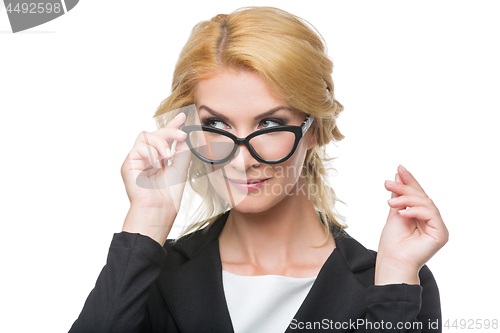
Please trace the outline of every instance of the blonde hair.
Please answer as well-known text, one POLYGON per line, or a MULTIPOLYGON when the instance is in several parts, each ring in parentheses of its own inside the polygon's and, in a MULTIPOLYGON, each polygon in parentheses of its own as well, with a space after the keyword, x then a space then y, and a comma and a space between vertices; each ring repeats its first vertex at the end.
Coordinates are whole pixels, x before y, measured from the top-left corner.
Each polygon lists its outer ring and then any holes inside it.
MULTIPOLYGON (((307 151, 302 172, 308 188, 315 187, 315 193, 310 192, 311 200, 327 230, 337 226, 342 229, 347 227, 340 221, 345 219, 338 214, 334 206, 338 200, 333 189, 328 184, 326 163, 334 159, 326 155, 326 145, 333 141, 338 141, 344 138, 336 125, 336 120, 343 107, 335 98, 332 77, 333 64, 326 52, 326 47, 322 37, 307 21, 280 9, 269 7, 245 7, 228 14, 220 14, 207 21, 201 22, 194 27, 190 36, 180 55, 174 71, 171 95, 160 104, 154 116, 159 128, 163 127, 181 111, 176 110, 195 103, 195 91, 197 83, 222 68, 233 68, 253 71, 262 76, 277 96, 288 103, 290 107, 316 117, 311 129, 318 138, 316 145, 307 151)), ((204 163, 196 158, 192 158, 188 173, 189 186, 202 197, 202 203, 193 216, 193 221, 183 234, 210 225, 223 213, 230 209, 230 205, 218 195, 207 177, 201 177, 206 173, 204 163)))

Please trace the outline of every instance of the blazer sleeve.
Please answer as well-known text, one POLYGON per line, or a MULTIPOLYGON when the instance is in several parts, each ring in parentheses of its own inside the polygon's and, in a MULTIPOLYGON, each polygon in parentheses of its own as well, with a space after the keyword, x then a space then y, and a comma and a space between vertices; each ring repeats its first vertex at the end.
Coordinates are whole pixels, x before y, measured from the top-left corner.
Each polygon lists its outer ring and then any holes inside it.
POLYGON ((148 298, 148 291, 150 286, 158 277, 167 254, 166 250, 154 240, 146 236, 135 233, 122 232, 114 234, 107 257, 107 261, 98 278, 94 288, 90 293, 78 318, 73 324, 69 333, 84 333, 118 332, 122 333, 135 332, 141 332, 141 327, 146 317, 146 302, 148 298))
POLYGON ((372 285, 367 290, 366 306, 367 310, 365 324, 366 332, 372 333, 391 332, 431 333, 442 332, 440 299, 439 292, 436 282, 431 272, 425 264, 419 272, 420 281, 420 285, 394 284, 380 286, 372 285))

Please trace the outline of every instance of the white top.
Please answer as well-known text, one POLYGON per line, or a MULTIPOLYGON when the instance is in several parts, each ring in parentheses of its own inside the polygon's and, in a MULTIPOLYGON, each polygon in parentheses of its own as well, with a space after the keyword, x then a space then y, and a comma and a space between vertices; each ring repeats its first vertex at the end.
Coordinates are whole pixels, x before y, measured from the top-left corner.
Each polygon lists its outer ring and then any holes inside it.
POLYGON ((223 271, 223 287, 231 319, 235 333, 268 333, 285 332, 293 318, 303 302, 317 277, 301 278, 297 278, 274 275, 250 276, 241 276, 229 272, 223 271))

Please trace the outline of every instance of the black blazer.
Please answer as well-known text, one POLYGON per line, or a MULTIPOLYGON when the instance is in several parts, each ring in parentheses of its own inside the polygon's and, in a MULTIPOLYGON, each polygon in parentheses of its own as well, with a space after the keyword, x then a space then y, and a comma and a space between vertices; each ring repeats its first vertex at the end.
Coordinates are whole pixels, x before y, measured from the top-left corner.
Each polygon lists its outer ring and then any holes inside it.
MULTIPOLYGON (((185 332, 234 332, 225 299, 222 282, 222 268, 219 251, 218 237, 227 219, 227 211, 211 227, 186 236, 176 243, 169 239, 163 247, 147 236, 122 232, 114 235, 106 263, 78 318, 71 327, 70 332, 120 332, 185 332)), ((391 332, 441 332, 441 314, 438 288, 430 270, 425 266, 419 271, 420 285, 397 284, 381 286, 373 286, 376 252, 368 250, 346 233, 339 229, 334 231, 336 246, 320 271, 311 289, 285 333, 302 331, 313 332, 388 332, 389 321, 394 329, 398 322, 423 326, 412 329, 395 330, 391 332)))

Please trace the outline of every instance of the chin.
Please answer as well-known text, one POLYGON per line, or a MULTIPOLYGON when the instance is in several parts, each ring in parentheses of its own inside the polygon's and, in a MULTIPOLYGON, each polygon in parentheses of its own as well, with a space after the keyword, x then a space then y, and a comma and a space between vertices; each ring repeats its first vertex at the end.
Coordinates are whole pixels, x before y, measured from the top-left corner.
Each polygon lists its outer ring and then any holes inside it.
POLYGON ((257 198, 247 198, 231 208, 234 210, 241 213, 253 214, 260 213, 267 211, 276 205, 280 201, 278 197, 268 198, 261 197, 257 198))

